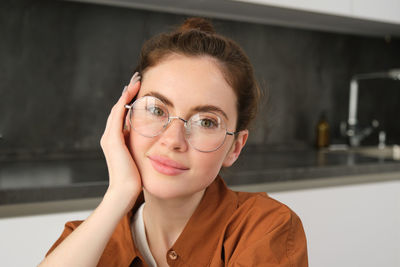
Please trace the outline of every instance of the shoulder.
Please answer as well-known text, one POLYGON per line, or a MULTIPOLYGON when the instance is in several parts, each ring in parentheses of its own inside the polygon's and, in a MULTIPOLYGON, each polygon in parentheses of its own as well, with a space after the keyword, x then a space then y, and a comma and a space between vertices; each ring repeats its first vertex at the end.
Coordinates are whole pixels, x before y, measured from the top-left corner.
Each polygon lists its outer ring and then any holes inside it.
POLYGON ((238 201, 236 212, 237 219, 247 219, 245 220, 257 219, 257 223, 263 223, 265 227, 270 224, 278 224, 286 222, 290 222, 294 218, 298 218, 294 211, 293 211, 286 205, 272 198, 267 194, 263 192, 258 193, 238 192, 233 192, 237 195, 238 201))
POLYGON ((242 261, 247 262, 257 258, 261 262, 253 262, 253 264, 271 263, 276 260, 281 263, 285 262, 294 263, 293 266, 306 266, 307 258, 306 240, 305 235, 301 221, 297 214, 284 204, 270 197, 265 193, 256 193, 234 192, 237 196, 238 200, 237 208, 230 218, 226 228, 224 244, 226 257, 228 261, 238 263, 242 261))

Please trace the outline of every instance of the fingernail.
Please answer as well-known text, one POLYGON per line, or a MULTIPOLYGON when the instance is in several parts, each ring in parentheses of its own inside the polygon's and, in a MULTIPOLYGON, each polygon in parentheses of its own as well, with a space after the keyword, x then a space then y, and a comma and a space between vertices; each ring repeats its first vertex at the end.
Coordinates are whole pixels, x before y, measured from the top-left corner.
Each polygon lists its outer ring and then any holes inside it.
POLYGON ((131 82, 133 85, 137 83, 141 78, 140 76, 136 76, 135 78, 131 80, 131 82))
POLYGON ((132 77, 131 80, 131 84, 132 82, 139 74, 138 72, 135 72, 132 77))
POLYGON ((123 95, 124 93, 127 89, 129 87, 125 86, 124 87, 124 88, 122 92, 123 95))

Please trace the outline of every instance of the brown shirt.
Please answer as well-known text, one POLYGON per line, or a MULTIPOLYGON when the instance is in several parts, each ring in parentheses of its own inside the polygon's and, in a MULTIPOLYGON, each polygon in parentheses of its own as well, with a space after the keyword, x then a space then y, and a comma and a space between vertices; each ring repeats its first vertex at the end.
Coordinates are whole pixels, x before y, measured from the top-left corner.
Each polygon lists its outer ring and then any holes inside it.
MULTIPOLYGON (((298 216, 286 206, 270 197, 265 193, 255 193, 235 192, 227 188, 223 180, 218 176, 215 180, 207 189, 201 201, 173 246, 168 251, 166 256, 169 266, 300 266, 308 266, 306 239, 302 224, 298 216)), ((131 211, 120 221, 108 243, 97 266, 125 266, 147 266, 133 240, 130 225, 133 215, 143 202, 143 194, 141 194, 131 211)), ((78 227, 81 221, 73 221, 66 223, 64 231, 60 237, 50 249, 48 254, 69 235, 72 231, 78 227)))

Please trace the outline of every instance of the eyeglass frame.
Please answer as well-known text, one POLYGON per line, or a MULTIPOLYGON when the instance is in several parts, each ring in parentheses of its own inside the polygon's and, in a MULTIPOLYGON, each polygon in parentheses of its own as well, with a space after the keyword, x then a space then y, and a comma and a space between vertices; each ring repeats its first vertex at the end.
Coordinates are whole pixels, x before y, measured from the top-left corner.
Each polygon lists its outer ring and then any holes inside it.
MULTIPOLYGON (((134 129, 137 133, 145 137, 152 138, 160 135, 174 119, 178 119, 184 122, 184 127, 187 132, 189 130, 187 124, 188 122, 193 116, 190 117, 188 121, 178 116, 170 116, 170 114, 168 108, 166 108, 168 116, 168 121, 163 126, 162 130, 157 134, 153 136, 146 136, 142 134, 134 129)), ((240 131, 233 131, 235 132, 228 131, 225 127, 225 135, 223 140, 219 146, 213 150, 207 151, 201 150, 195 147, 191 144, 189 140, 188 141, 185 134, 185 140, 196 150, 204 153, 208 153, 213 152, 217 150, 225 143, 226 137, 228 135, 234 136, 238 134, 240 131)), ((165 105, 163 101, 156 97, 152 96, 144 96, 138 99, 134 99, 130 105, 126 104, 124 107, 129 110, 127 111, 130 112, 129 116, 129 120, 131 126, 132 124, 131 120, 132 109, 133 107, 136 102, 137 101, 145 97, 151 97, 156 99, 163 103, 165 105)), ((217 116, 223 121, 223 120, 219 115, 212 113, 217 116)))

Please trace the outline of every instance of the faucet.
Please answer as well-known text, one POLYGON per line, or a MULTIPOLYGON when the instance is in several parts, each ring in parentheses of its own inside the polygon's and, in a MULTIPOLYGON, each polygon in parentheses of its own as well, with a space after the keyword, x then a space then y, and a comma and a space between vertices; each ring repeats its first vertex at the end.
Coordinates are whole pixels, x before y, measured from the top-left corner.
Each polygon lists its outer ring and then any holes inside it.
POLYGON ((362 140, 373 132, 373 130, 379 126, 379 122, 376 120, 372 120, 372 125, 368 127, 363 129, 359 129, 357 122, 357 115, 358 93, 358 80, 377 79, 389 79, 400 80, 400 69, 393 69, 385 72, 378 72, 361 74, 357 74, 352 77, 350 83, 350 88, 349 109, 348 120, 347 125, 341 125, 341 129, 342 135, 347 136, 349 139, 350 146, 355 147, 359 146, 362 140))

